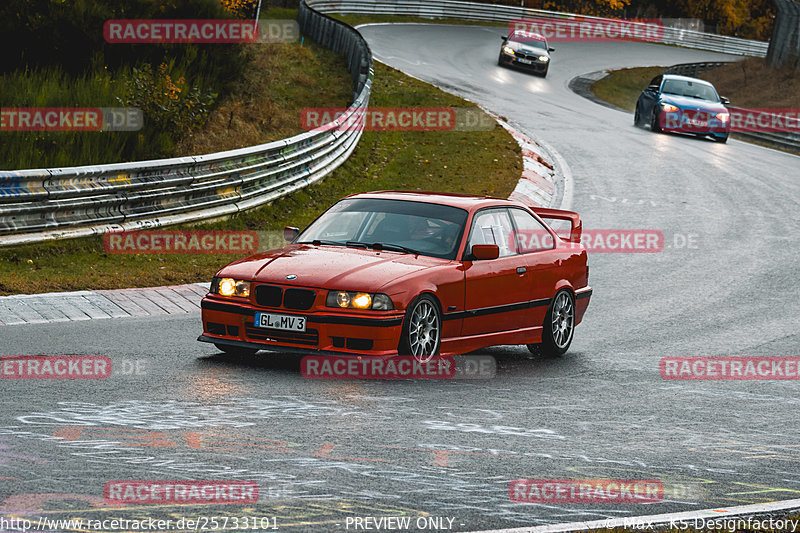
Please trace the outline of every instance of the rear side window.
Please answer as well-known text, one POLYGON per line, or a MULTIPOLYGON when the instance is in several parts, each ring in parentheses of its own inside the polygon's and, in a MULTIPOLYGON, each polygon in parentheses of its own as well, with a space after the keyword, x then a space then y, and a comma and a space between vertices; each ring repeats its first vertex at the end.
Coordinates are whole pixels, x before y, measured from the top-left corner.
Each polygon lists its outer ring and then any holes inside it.
POLYGON ((550 232, 546 229, 544 225, 529 213, 521 209, 511 208, 511 212, 515 228, 512 239, 516 245, 518 253, 522 254, 552 249, 555 245, 554 240, 550 232))

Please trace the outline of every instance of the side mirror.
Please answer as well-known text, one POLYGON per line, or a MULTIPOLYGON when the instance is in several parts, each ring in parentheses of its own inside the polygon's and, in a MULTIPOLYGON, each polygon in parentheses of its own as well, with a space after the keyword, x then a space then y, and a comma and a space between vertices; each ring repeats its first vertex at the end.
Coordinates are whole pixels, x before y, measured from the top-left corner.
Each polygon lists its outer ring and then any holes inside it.
POLYGON ((471 255, 477 260, 491 260, 499 258, 499 249, 498 245, 492 244, 484 244, 482 245, 473 245, 471 251, 471 255))
POLYGON ((720 100, 723 105, 727 105, 731 103, 730 102, 729 98, 722 96, 721 95, 720 100))
POLYGON ((508 40, 508 36, 501 36, 501 40, 506 41, 508 40))
POLYGON ((288 242, 292 242, 299 236, 300 230, 295 227, 286 226, 283 233, 284 239, 288 242))
POLYGON ((657 85, 649 85, 646 90, 654 93, 658 93, 659 89, 659 86, 657 85))
POLYGON ((548 52, 554 52, 555 50, 554 48, 550 47, 548 48, 548 52))

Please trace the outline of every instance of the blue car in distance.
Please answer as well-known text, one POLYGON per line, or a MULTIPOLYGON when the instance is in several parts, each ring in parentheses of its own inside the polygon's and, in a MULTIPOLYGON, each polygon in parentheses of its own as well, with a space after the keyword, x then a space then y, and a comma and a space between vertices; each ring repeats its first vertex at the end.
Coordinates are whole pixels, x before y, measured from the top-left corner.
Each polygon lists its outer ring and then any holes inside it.
POLYGON ((641 94, 637 101, 633 125, 641 127, 648 123, 653 132, 674 132, 692 134, 701 137, 712 137, 716 142, 726 143, 730 132, 730 114, 725 105, 730 103, 726 97, 720 97, 712 84, 700 79, 677 75, 664 74, 655 77, 641 94))

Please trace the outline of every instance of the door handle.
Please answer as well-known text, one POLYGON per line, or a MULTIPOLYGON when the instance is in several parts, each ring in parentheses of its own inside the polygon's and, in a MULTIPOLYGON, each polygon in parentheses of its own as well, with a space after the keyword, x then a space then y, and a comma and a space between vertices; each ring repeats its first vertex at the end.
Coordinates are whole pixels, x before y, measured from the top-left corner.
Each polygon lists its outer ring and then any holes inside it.
POLYGON ((518 267, 516 270, 517 273, 519 274, 523 274, 527 272, 527 271, 526 267, 518 267))

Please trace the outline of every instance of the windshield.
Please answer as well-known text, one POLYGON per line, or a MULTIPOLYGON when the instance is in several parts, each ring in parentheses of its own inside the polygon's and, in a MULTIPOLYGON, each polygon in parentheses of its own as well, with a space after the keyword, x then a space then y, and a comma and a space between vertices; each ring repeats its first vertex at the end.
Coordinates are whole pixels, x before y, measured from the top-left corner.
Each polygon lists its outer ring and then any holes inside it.
POLYGON ((666 80, 663 85, 662 89, 662 93, 688 97, 711 101, 718 102, 719 98, 714 88, 709 84, 684 80, 666 80))
POLYGON ((515 33, 510 37, 509 41, 516 43, 523 44, 526 46, 534 48, 538 48, 543 50, 547 50, 547 43, 538 36, 533 36, 523 33, 515 33))
POLYGON ((297 239, 297 243, 313 243, 350 246, 381 247, 388 250, 403 251, 454 260, 467 216, 466 210, 444 205, 410 201, 379 199, 345 199, 334 205, 307 228, 297 239))

